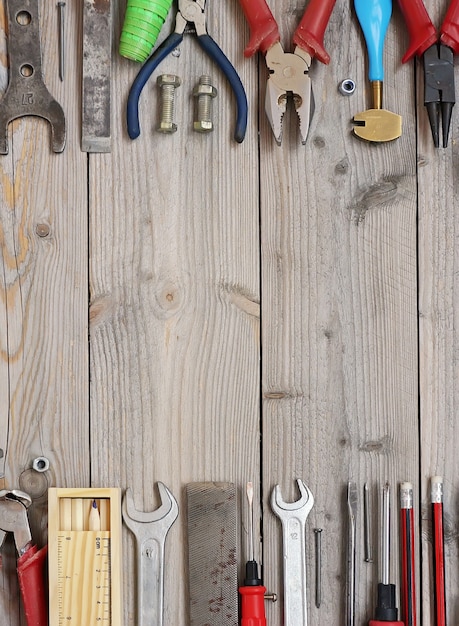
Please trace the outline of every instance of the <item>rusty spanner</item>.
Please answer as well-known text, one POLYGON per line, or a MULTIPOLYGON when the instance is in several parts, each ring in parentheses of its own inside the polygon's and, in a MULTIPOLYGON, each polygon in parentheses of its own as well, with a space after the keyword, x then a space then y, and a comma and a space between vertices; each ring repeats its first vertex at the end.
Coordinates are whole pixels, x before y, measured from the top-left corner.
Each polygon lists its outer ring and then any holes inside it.
POLYGON ((42 72, 38 0, 7 0, 8 22, 9 83, 6 91, 0 102, 0 154, 8 154, 8 126, 11 121, 24 116, 34 116, 43 118, 51 124, 52 148, 55 153, 64 151, 66 137, 65 118, 62 107, 51 95, 44 83, 42 72))
POLYGON ((127 489, 123 500, 122 511, 124 522, 135 536, 137 549, 137 613, 138 611, 137 626, 162 626, 163 622, 164 592, 164 552, 166 536, 170 528, 178 516, 178 503, 170 491, 162 482, 157 482, 161 501, 161 506, 153 512, 142 512, 135 509, 131 490, 127 489))
POLYGON ((283 566, 284 588, 284 624, 290 626, 307 626, 307 591, 306 568, 306 543, 305 534, 306 520, 314 504, 313 494, 301 479, 297 479, 297 484, 301 495, 300 499, 292 503, 286 503, 282 498, 279 485, 275 486, 271 498, 271 504, 273 511, 281 520, 283 533, 283 566))

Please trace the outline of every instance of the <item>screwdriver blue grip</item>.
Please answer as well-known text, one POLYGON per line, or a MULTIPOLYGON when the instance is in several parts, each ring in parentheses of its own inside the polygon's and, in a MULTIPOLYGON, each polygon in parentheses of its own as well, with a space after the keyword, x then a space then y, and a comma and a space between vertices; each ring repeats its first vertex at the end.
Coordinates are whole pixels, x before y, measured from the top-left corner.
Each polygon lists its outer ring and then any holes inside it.
POLYGON ((357 16, 364 35, 367 47, 369 62, 369 77, 370 81, 384 81, 383 54, 384 40, 390 20, 392 12, 392 0, 354 0, 354 4, 357 16))

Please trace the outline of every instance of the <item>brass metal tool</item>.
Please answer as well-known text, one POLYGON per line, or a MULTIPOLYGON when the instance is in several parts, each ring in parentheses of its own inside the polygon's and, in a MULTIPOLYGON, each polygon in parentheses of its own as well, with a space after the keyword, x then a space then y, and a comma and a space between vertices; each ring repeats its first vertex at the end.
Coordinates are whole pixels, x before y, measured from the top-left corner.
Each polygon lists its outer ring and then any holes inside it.
POLYGON ((402 130, 402 119, 400 115, 382 108, 383 84, 384 75, 383 64, 383 43, 392 12, 392 0, 354 0, 355 10, 364 35, 367 47, 369 60, 369 76, 372 93, 372 108, 355 115, 353 119, 354 125, 353 131, 356 136, 369 142, 385 142, 394 140, 401 136, 402 130))

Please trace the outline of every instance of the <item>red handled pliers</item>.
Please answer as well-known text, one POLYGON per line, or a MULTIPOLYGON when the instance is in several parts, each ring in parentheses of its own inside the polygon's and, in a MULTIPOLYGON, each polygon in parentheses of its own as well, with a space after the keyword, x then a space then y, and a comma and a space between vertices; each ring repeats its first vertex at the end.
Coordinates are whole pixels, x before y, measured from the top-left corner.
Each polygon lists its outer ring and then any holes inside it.
POLYGON ((17 568, 18 577, 26 620, 28 626, 48 626, 47 591, 45 587, 45 568, 47 556, 47 549, 46 545, 39 550, 32 540, 27 511, 32 501, 29 495, 19 490, 0 490, 0 547, 2 546, 7 534, 12 533, 14 537, 15 545, 18 553, 17 568))
POLYGON ((439 147, 440 116, 442 121, 442 131, 443 147, 447 146, 453 106, 455 102, 455 93, 453 55, 459 53, 459 0, 452 0, 438 35, 436 30, 426 10, 422 0, 398 0, 403 15, 408 28, 410 39, 409 47, 401 61, 406 62, 416 55, 423 58, 424 72, 424 101, 428 114, 435 147, 439 147))
POLYGON ((330 58, 323 45, 324 33, 336 0, 311 0, 293 37, 293 42, 296 46, 293 53, 286 53, 281 45, 278 25, 265 0, 239 0, 250 28, 251 36, 244 53, 248 57, 259 51, 265 54, 267 67, 270 73, 267 84, 265 107, 276 141, 280 144, 282 137, 282 119, 286 109, 288 95, 292 94, 295 108, 299 118, 302 143, 306 142, 309 126, 314 110, 314 103, 311 82, 308 74, 312 59, 316 57, 323 63, 328 64, 330 58))

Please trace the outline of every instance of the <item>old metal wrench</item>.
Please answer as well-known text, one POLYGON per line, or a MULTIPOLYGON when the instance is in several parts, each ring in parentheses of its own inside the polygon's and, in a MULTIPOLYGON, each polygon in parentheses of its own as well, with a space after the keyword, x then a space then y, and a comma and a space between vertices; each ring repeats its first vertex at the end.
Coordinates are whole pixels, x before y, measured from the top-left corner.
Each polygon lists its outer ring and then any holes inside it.
POLYGON ((164 552, 166 536, 170 528, 178 516, 178 503, 170 491, 162 482, 157 482, 161 500, 161 506, 153 512, 140 512, 135 509, 131 490, 127 489, 123 500, 122 511, 124 522, 134 535, 136 539, 137 551, 137 568, 138 572, 137 583, 137 626, 161 626, 163 622, 164 590, 164 552))
POLYGON ((11 121, 24 116, 34 116, 43 118, 51 124, 52 148, 55 153, 64 151, 66 137, 65 118, 63 110, 59 103, 53 98, 45 85, 43 79, 41 59, 38 0, 7 0, 8 24, 9 85, 0 103, 0 154, 8 154, 8 126, 11 121))
POLYGON ((297 479, 297 484, 301 495, 300 499, 292 503, 287 503, 282 500, 279 484, 275 486, 271 498, 271 504, 273 511, 281 520, 283 532, 283 561, 284 591, 284 624, 290 626, 307 626, 307 591, 306 568, 306 547, 305 532, 306 520, 314 504, 313 494, 301 479, 297 479))

